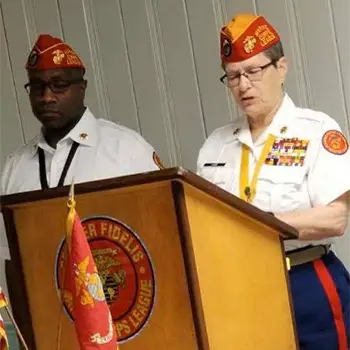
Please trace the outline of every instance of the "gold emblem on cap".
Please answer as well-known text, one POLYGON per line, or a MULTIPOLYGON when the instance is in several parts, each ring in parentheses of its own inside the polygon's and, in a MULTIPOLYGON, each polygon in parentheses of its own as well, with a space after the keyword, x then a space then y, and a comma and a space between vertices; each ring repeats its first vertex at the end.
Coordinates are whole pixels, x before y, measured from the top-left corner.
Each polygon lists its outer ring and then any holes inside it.
POLYGON ((61 64, 62 61, 65 56, 64 52, 61 50, 56 50, 52 52, 53 56, 53 62, 58 65, 61 64))
POLYGON ((246 53, 250 53, 254 50, 256 43, 256 38, 253 36, 248 36, 244 39, 243 43, 244 45, 244 49, 246 53))
POLYGON ((258 38, 260 42, 260 45, 264 47, 274 40, 276 39, 276 37, 267 24, 259 26, 256 30, 255 33, 255 34, 258 38))
POLYGON ((81 65, 82 63, 81 61, 74 51, 70 50, 65 50, 65 52, 67 60, 67 64, 70 65, 81 65))
POLYGON ((84 140, 88 138, 88 134, 86 133, 81 133, 80 135, 80 139, 84 140))
POLYGON ((286 133, 288 129, 287 126, 283 126, 280 130, 280 133, 284 134, 285 133, 286 133))

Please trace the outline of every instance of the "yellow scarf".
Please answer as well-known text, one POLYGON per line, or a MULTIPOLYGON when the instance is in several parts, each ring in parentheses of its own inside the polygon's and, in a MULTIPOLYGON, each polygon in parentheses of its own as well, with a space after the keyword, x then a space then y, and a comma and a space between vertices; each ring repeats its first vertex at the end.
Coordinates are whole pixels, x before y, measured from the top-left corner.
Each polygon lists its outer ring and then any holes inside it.
POLYGON ((254 171, 251 183, 249 185, 249 155, 250 151, 249 147, 242 143, 241 167, 240 170, 240 198, 250 203, 253 201, 256 194, 256 187, 258 178, 261 168, 264 163, 273 144, 275 140, 275 136, 269 135, 266 141, 263 149, 256 165, 254 171))

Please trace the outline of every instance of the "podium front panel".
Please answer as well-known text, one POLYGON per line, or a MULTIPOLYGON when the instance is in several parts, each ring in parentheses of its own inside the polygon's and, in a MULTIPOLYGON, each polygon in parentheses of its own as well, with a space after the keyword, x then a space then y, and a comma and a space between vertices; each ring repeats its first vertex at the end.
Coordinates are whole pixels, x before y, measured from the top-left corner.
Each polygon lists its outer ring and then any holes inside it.
POLYGON ((235 209, 186 184, 184 193, 186 200, 186 205, 197 274, 201 292, 201 299, 210 349, 215 350, 227 349, 268 350, 297 350, 294 325, 283 251, 279 233, 235 209))
MULTIPOLYGON (((198 349, 182 251, 170 182, 165 182, 76 195, 77 212, 82 220, 89 218, 84 226, 91 247, 102 237, 109 241, 117 241, 125 256, 129 255, 129 260, 133 261, 134 277, 128 280, 121 264, 114 272, 119 282, 119 293, 126 293, 125 289, 132 290, 135 300, 121 310, 115 307, 115 312, 121 318, 116 327, 118 337, 126 340, 121 343, 121 350, 149 349, 186 350, 198 349), (148 270, 148 265, 139 265, 140 259, 144 259, 147 254, 151 263, 153 278, 148 270), (109 228, 108 223, 116 219, 119 223, 119 228, 109 228), (135 296, 136 284, 141 292, 135 296)), ((73 323, 69 317, 69 307, 62 311, 58 296, 60 248, 65 235, 65 227, 67 211, 66 199, 60 198, 18 205, 13 208, 16 230, 21 233, 18 238, 35 339, 38 350, 53 349, 59 340, 61 350, 71 350, 78 349, 73 323)), ((108 251, 112 246, 105 246, 100 242, 95 251, 108 251)), ((118 300, 118 294, 114 300, 109 300, 111 308, 118 300)), ((116 291, 109 290, 114 296, 116 291)))

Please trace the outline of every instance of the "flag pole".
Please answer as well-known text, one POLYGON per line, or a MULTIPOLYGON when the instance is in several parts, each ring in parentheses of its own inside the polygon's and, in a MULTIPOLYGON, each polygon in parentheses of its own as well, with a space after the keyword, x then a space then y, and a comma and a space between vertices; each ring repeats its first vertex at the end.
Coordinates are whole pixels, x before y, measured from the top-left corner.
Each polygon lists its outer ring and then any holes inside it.
POLYGON ((75 196, 74 189, 74 178, 72 178, 72 182, 71 183, 69 192, 68 207, 71 205, 74 200, 74 194, 75 196))
POLYGON ((4 306, 9 317, 11 321, 15 328, 19 338, 25 350, 29 350, 29 349, 20 330, 14 318, 7 305, 4 306))
MULTIPOLYGON (((63 292, 62 294, 62 289, 60 289, 59 293, 61 304, 59 319, 58 330, 57 335, 56 346, 56 350, 60 349, 61 342, 62 326, 62 319, 64 306, 63 303, 62 299, 63 292)), ((75 202, 74 195, 74 178, 73 176, 72 181, 70 187, 68 200, 67 203, 68 208, 70 209, 73 204, 74 206, 74 200, 75 202)), ((68 251, 67 246, 67 241, 64 248, 65 252, 64 256, 67 260, 67 255, 68 251)), ((65 268, 63 271, 63 283, 65 283, 65 268)))

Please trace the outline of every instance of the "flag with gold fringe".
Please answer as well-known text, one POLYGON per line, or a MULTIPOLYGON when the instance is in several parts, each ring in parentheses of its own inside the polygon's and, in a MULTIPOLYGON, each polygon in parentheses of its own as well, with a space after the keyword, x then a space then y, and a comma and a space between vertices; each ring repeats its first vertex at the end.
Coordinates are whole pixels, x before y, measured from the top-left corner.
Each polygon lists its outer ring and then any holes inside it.
POLYGON ((0 308, 6 307, 8 304, 7 299, 4 293, 3 292, 2 288, 0 286, 0 308))
MULTIPOLYGON (((5 328, 3 319, 0 313, 0 350, 7 350, 9 349, 8 340, 5 328)), ((1 286, 0 289, 0 308, 6 307, 8 305, 6 297, 3 292, 1 286)))
POLYGON ((0 350, 8 350, 9 348, 8 344, 8 340, 4 324, 1 314, 0 315, 0 350))
POLYGON ((114 350, 118 349, 116 334, 109 308, 106 301, 101 281, 80 219, 75 209, 76 204, 74 198, 74 188, 72 184, 70 195, 68 202, 69 211, 67 219, 67 229, 66 236, 67 248, 64 293, 71 295, 71 306, 75 327, 77 337, 81 350, 114 350))

